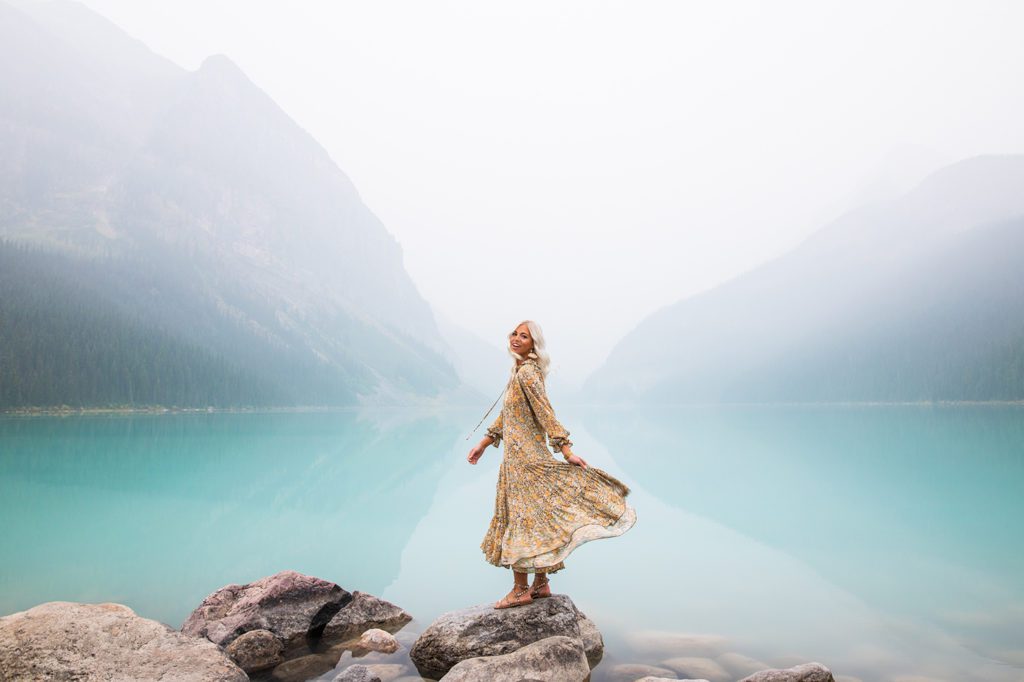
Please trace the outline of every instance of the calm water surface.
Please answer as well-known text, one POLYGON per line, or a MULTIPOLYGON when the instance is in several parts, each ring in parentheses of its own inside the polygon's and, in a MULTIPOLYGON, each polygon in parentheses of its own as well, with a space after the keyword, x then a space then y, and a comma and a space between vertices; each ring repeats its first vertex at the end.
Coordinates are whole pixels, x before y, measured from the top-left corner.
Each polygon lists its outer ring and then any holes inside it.
MULTIPOLYGON (((842 679, 1024 681, 1024 409, 1008 407, 699 407, 617 410, 564 406, 558 417, 572 432, 576 453, 630 485, 639 522, 628 534, 579 547, 551 582, 556 592, 567 592, 602 631, 607 650, 592 679, 600 682, 618 662, 652 663, 693 652, 659 648, 657 632, 707 636, 709 658, 733 651, 772 667, 817 659, 842 679)), ((476 467, 466 463, 466 432, 480 415, 459 410, 428 415, 385 410, 368 412, 0 418, 0 616, 52 600, 115 601, 177 628, 205 595, 228 583, 244 583, 288 568, 393 600, 417 618, 406 628, 417 633, 442 612, 499 599, 512 584, 509 571, 485 564, 479 546, 491 517, 500 451, 491 447, 476 467)))

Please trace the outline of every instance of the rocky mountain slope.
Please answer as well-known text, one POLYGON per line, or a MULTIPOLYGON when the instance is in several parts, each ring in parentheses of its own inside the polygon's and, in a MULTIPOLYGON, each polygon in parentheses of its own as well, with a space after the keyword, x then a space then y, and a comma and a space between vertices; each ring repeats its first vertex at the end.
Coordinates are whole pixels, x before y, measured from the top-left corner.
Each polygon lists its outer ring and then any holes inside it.
MULTIPOLYGON (((50 256, 33 260, 40 267, 23 269, 20 291, 62 286, 79 310, 98 306, 118 311, 139 336, 163 338, 193 349, 168 366, 170 374, 186 371, 192 351, 221 363, 246 386, 260 386, 249 402, 294 405, 458 401, 480 397, 458 380, 431 310, 403 268, 401 247, 361 200, 354 186, 324 149, 224 56, 209 57, 195 73, 178 68, 76 2, 0 4, 0 236, 10 244, 36 246, 50 256), (92 281, 68 281, 69 272, 91 277, 92 281)), ((19 339, 28 346, 8 348, 0 373, 16 373, 23 386, 8 393, 6 406, 32 404, 25 396, 38 394, 23 357, 31 354, 32 333, 23 324, 19 339)), ((98 363, 89 350, 117 345, 118 339, 95 327, 81 337, 89 342, 63 351, 63 368, 98 363)), ((45 305, 10 291, 4 291, 8 313, 37 321, 38 336, 55 333, 45 305)), ((200 405, 247 403, 246 390, 230 401, 216 387, 190 384, 177 393, 200 405)), ((119 382, 100 391, 115 403, 133 402, 119 382)), ((84 393, 59 394, 61 403, 91 405, 84 393)))
POLYGON ((1024 400, 1024 270, 1019 266, 1024 243, 1024 156, 979 156, 944 167, 898 198, 853 209, 817 232, 791 252, 715 288, 657 311, 621 340, 602 367, 587 380, 584 393, 593 402, 690 403, 739 402, 985 400, 1024 400))

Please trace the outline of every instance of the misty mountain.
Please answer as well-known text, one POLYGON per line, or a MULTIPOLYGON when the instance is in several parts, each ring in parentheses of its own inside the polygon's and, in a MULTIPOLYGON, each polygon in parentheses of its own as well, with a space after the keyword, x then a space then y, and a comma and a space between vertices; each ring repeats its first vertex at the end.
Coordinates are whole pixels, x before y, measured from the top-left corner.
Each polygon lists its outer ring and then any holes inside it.
POLYGON ((443 339, 451 350, 447 356, 455 367, 462 381, 478 390, 485 396, 494 396, 502 391, 508 380, 512 362, 512 358, 503 347, 489 343, 471 331, 464 328, 435 310, 436 320, 443 339))
MULTIPOLYGON (((0 2, 0 238, 45 249, 53 257, 32 259, 40 268, 20 272, 37 287, 68 289, 70 298, 83 297, 78 309, 117 311, 121 329, 191 349, 262 390, 250 396, 260 404, 328 404, 432 402, 480 397, 460 382, 432 313, 403 267, 401 247, 362 201, 352 183, 318 143, 224 56, 209 57, 195 73, 178 68, 82 5, 69 2, 23 3, 20 10, 0 2), (74 272, 95 281, 68 282, 74 272)), ((38 301, 11 298, 30 287, 2 291, 9 309, 39 322, 40 335, 54 331, 38 301)), ((196 404, 224 404, 217 390, 193 386, 180 395, 209 396, 196 404)), ((92 347, 116 340, 81 319, 92 347)), ((75 368, 74 348, 65 350, 66 367, 75 368)), ((130 396, 114 391, 112 400, 131 403, 130 396)), ((84 404, 78 396, 68 396, 62 402, 84 404)), ((24 327, 17 338, 31 343, 24 327)), ((5 357, 19 357, 12 347, 5 357)))
POLYGON ((808 238, 789 253, 713 289, 664 308, 644 320, 614 348, 605 364, 587 380, 584 392, 595 402, 655 402, 674 403, 843 401, 1024 400, 1024 272, 1019 265, 1024 243, 1024 156, 979 156, 941 168, 903 196, 849 211, 808 238))

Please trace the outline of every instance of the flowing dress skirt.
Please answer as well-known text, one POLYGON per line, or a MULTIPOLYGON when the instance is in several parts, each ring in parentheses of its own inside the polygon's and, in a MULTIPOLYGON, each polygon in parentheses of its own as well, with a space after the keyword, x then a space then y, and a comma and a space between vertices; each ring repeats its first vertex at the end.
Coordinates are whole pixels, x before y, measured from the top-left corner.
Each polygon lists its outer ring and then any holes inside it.
POLYGON ((636 523, 636 511, 625 501, 631 490, 615 477, 594 466, 583 467, 554 459, 545 446, 542 434, 538 433, 531 439, 521 442, 506 439, 504 456, 498 474, 494 514, 481 546, 488 563, 527 573, 553 573, 564 568, 563 560, 576 548, 589 541, 622 535, 636 523))

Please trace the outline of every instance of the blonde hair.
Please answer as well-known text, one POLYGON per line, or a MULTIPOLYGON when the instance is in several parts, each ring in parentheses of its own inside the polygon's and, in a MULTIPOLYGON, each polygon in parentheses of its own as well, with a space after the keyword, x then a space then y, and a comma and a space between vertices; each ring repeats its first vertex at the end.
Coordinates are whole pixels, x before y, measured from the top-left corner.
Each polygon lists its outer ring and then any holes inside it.
POLYGON ((546 345, 543 333, 538 323, 531 320, 523 320, 515 326, 506 339, 508 353, 515 359, 510 373, 515 374, 517 368, 518 362, 532 356, 536 359, 544 377, 548 374, 551 361, 550 355, 546 350, 546 345), (532 351, 525 356, 517 353, 513 350, 510 344, 510 339, 515 330, 524 323, 527 327, 533 340, 534 347, 532 351))

